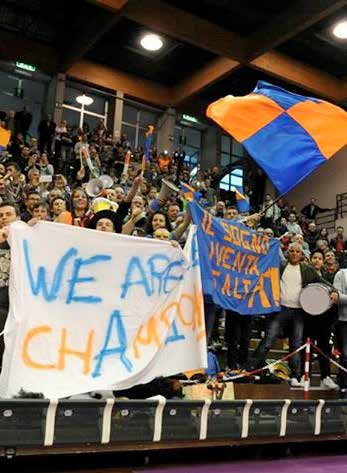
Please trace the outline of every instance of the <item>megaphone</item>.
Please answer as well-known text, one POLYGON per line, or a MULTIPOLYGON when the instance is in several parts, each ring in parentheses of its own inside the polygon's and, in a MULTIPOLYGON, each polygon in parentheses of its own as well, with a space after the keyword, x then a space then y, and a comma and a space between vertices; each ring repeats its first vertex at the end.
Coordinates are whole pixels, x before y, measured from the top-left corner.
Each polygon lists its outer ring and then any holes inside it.
POLYGON ((105 175, 99 176, 101 177, 91 179, 86 185, 86 191, 89 196, 93 198, 100 196, 102 194, 103 190, 110 188, 113 184, 113 180, 111 176, 105 175))
POLYGON ((99 178, 92 178, 86 185, 86 189, 85 187, 86 192, 90 197, 94 198, 100 196, 104 189, 104 185, 103 181, 99 178))
POLYGON ((166 199, 174 192, 179 193, 180 191, 178 187, 172 182, 165 179, 162 179, 162 183, 160 191, 157 197, 159 199, 166 199))
POLYGON ((180 192, 179 188, 172 182, 165 179, 162 179, 162 184, 159 193, 156 198, 152 200, 149 206, 152 211, 155 212, 159 210, 163 204, 160 202, 167 200, 167 199, 173 192, 178 193, 180 192))
POLYGON ((97 178, 103 182, 104 189, 108 189, 111 188, 114 182, 113 178, 111 176, 104 174, 106 175, 102 175, 97 178))

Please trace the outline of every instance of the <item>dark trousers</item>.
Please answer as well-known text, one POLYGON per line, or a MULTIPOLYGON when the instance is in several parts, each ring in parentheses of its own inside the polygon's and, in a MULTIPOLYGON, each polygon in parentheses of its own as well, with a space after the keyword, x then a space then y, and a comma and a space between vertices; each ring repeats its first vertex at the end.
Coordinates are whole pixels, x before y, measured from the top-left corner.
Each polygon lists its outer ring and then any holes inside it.
MULTIPOLYGON (((0 306, 0 334, 4 329, 8 313, 8 307, 4 307, 0 306)), ((5 347, 4 340, 4 335, 1 335, 0 338, 0 371, 1 371, 3 355, 5 347)))
POLYGON ((227 364, 229 368, 233 370, 241 368, 245 368, 248 360, 248 354, 251 331, 251 318, 245 315, 241 315, 233 311, 226 311, 225 324, 225 340, 227 348, 227 364))
POLYGON ((211 338, 216 316, 216 306, 210 296, 204 296, 204 308, 205 318, 206 338, 207 344, 208 344, 211 338))
MULTIPOLYGON (((347 322, 341 321, 337 322, 335 332, 337 344, 341 354, 339 362, 343 367, 347 369, 347 322)), ((341 389, 347 389, 347 373, 339 369, 338 380, 341 389)))
MULTIPOLYGON (((292 308, 282 307, 281 312, 270 316, 267 325, 265 336, 258 346, 254 356, 253 365, 256 367, 264 366, 266 356, 276 339, 281 335, 286 334, 289 338, 289 350, 290 352, 294 351, 303 344, 304 320, 304 312, 298 308, 292 308)), ((302 373, 301 364, 300 353, 297 353, 289 359, 289 363, 292 373, 292 377, 300 378, 302 373)))
MULTIPOLYGON (((336 316, 337 314, 336 307, 331 307, 327 312, 317 316, 310 316, 305 314, 304 321, 304 342, 309 337, 312 342, 316 342, 317 347, 330 358, 331 354, 330 340, 333 327, 336 321, 336 316)), ((330 363, 327 359, 320 354, 318 354, 318 358, 321 378, 322 380, 331 374, 330 363)), ((304 362, 304 354, 302 354, 302 362, 304 362)))

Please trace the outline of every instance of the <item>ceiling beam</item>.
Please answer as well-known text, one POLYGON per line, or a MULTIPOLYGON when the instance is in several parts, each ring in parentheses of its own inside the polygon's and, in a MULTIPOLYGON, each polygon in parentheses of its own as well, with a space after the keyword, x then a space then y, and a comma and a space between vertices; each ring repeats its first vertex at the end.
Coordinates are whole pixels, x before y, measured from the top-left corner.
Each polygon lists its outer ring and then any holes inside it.
POLYGON ((208 64, 176 86, 173 90, 173 101, 172 105, 177 105, 210 86, 217 81, 230 74, 240 67, 240 63, 231 59, 221 57, 212 61, 208 64))
POLYGON ((97 5, 110 11, 114 13, 119 13, 128 2, 128 0, 89 0, 89 2, 97 5))
POLYGON ((346 5, 346 0, 298 0, 295 2, 290 2, 290 7, 284 12, 270 19, 268 23, 248 37, 246 41, 245 50, 246 53, 245 60, 250 61, 285 42, 346 5))
POLYGON ((120 90, 126 94, 153 104, 159 105, 166 108, 171 102, 172 98, 171 89, 160 84, 148 80, 142 79, 136 76, 85 60, 77 61, 67 72, 67 75, 77 80, 99 86, 113 91, 120 90))
MULTIPOLYGON (((237 60, 243 56, 243 40, 238 34, 231 32, 212 23, 182 10, 174 7, 160 0, 146 0, 145 4, 140 1, 129 0, 127 4, 122 11, 121 14, 129 19, 147 27, 152 30, 169 36, 178 40, 183 41, 216 54, 237 60)), ((108 8, 112 8, 113 3, 117 7, 119 0, 93 0, 101 6, 105 7, 104 3, 106 2, 108 8)))
MULTIPOLYGON (((314 93, 334 101, 338 101, 341 95, 341 81, 330 75, 279 53, 270 50, 341 8, 346 4, 346 0, 298 0, 286 11, 271 19, 269 23, 246 39, 242 38, 238 35, 189 13, 174 7, 160 0, 146 0, 146 8, 141 1, 129 0, 120 14, 153 30, 204 49, 221 56, 181 83, 173 95, 174 102, 179 103, 235 71, 240 64, 249 66, 267 73, 314 93), (235 63, 227 63, 231 58, 235 63)), ((119 11, 121 0, 93 0, 99 5, 112 11, 119 11)))
POLYGON ((260 56, 252 61, 249 65, 254 69, 259 70, 268 74, 286 81, 294 85, 309 91, 309 92, 326 98, 335 101, 339 101, 341 90, 344 83, 335 77, 328 74, 308 65, 304 64, 281 53, 275 51, 271 51, 260 56))

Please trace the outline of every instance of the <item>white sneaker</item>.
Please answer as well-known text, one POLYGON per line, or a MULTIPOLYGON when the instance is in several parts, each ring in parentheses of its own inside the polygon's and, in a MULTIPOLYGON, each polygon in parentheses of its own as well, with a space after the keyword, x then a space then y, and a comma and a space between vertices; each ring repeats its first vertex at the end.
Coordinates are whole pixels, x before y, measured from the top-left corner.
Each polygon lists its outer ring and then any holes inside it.
POLYGON ((295 378, 291 378, 290 381, 290 386, 294 388, 300 388, 301 386, 300 382, 295 378))
POLYGON ((321 379, 320 388, 325 389, 333 390, 337 390, 340 388, 330 376, 327 376, 327 377, 322 380, 321 379))
POLYGON ((303 374, 300 380, 300 387, 303 388, 305 387, 305 378, 303 374))

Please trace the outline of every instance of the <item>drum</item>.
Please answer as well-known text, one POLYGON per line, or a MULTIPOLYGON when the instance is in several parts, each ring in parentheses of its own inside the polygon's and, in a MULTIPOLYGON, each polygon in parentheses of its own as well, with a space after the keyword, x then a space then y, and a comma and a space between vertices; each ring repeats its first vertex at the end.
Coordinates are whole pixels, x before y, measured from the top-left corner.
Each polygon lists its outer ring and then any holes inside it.
POLYGON ((299 300, 302 308, 305 312, 309 314, 314 316, 319 315, 325 312, 332 306, 332 302, 330 298, 331 291, 330 287, 324 284, 320 283, 313 283, 308 285, 302 289, 299 300))

